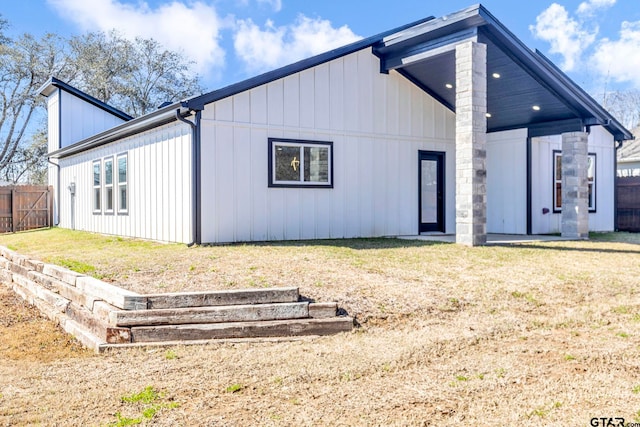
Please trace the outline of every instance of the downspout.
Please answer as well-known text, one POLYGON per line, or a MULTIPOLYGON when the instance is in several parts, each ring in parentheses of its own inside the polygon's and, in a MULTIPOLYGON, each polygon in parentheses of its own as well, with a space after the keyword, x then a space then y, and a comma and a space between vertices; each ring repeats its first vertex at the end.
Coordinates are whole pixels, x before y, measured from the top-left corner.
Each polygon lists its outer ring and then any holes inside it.
POLYGON ((57 226, 59 225, 59 214, 60 192, 60 185, 61 181, 60 172, 60 165, 57 163, 52 162, 50 158, 48 157, 47 156, 47 160, 49 164, 53 165, 57 168, 57 172, 56 177, 57 175, 56 193, 54 203, 54 208, 58 203, 58 209, 56 210, 56 214, 54 222, 54 225, 57 226))
POLYGON ((623 145, 623 140, 618 141, 614 141, 614 160, 613 158, 614 165, 613 169, 614 177, 614 189, 613 193, 614 203, 614 231, 618 231, 618 194, 617 196, 618 190, 617 157, 618 151, 623 145))
POLYGON ((201 239, 200 232, 201 228, 200 199, 200 165, 199 161, 200 157, 200 127, 201 111, 195 111, 195 123, 184 118, 181 114, 180 109, 176 109, 176 119, 189 125, 192 130, 192 136, 191 140, 192 144, 191 152, 192 174, 191 172, 192 186, 192 241, 186 245, 190 247, 201 243, 201 239))
POLYGON ((532 215, 532 138, 528 133, 526 141, 526 235, 532 235, 532 224, 533 220, 532 215))

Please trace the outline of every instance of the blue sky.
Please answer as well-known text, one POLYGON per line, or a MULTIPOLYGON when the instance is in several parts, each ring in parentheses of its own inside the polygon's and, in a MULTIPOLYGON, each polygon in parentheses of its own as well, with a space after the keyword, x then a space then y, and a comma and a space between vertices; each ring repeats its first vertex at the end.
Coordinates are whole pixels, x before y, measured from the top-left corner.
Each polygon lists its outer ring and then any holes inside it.
MULTIPOLYGON (((28 32, 37 35, 52 32, 67 36, 93 30, 107 31, 114 28, 127 37, 153 37, 169 48, 179 50, 196 62, 195 70, 202 76, 205 87, 210 91, 268 70, 431 15, 438 17, 470 6, 474 0, 396 0, 392 2, 373 0, 105 0, 5 0, 0 7, 0 14, 11 23, 10 35, 28 32)), ((594 95, 607 89, 640 89, 640 9, 638 0, 570 0, 546 1, 486 0, 482 4, 530 48, 542 51, 578 83, 594 95)))

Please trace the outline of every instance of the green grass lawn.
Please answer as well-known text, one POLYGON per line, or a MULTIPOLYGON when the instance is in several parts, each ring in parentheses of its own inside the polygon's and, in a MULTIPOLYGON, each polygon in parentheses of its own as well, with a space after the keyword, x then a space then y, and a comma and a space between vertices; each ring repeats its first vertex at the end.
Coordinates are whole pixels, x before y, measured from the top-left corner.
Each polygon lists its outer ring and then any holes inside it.
POLYGON ((640 239, 638 234, 618 233, 592 234, 589 241, 540 242, 469 248, 460 245, 391 239, 362 239, 244 244, 191 247, 54 229, 0 236, 0 244, 48 262, 59 262, 141 293, 298 285, 303 296, 320 301, 335 301, 361 325, 352 333, 299 342, 227 344, 166 349, 136 349, 89 357, 69 355, 43 360, 21 359, 15 354, 38 354, 39 348, 56 348, 39 334, 32 317, 4 321, 29 337, 22 348, 9 353, 0 337, 0 425, 46 424, 51 420, 70 425, 107 425, 122 417, 137 418, 145 408, 134 408, 120 399, 150 388, 163 395, 163 403, 180 402, 174 409, 159 409, 153 418, 154 425, 490 425, 548 426, 587 425, 596 417, 624 417, 627 423, 640 421, 640 239))

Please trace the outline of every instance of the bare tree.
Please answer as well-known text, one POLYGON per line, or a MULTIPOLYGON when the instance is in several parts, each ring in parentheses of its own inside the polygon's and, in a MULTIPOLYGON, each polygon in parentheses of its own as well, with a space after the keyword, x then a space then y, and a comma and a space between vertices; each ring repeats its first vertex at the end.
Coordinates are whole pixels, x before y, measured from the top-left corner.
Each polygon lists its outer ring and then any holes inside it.
POLYGON ((2 34, 0 46, 0 171, 6 168, 21 145, 32 123, 32 119, 37 109, 43 105, 43 100, 37 95, 37 89, 51 74, 64 74, 66 66, 66 59, 63 51, 60 47, 60 40, 57 36, 49 34, 39 39, 26 34, 13 41, 2 34))
POLYGON ((631 89, 630 90, 609 92, 605 96, 603 106, 623 124, 626 128, 631 129, 640 125, 640 90, 631 89))
POLYGON ((193 63, 186 60, 181 53, 166 50, 155 40, 138 38, 132 41, 126 39, 115 32, 105 33, 88 33, 66 40, 54 34, 48 34, 39 39, 27 34, 14 39, 4 35, 9 23, 0 16, 0 176, 11 181, 41 179, 46 168, 46 141, 44 127, 38 127, 33 120, 44 115, 44 98, 37 93, 37 89, 52 75, 60 78, 102 101, 122 110, 133 116, 138 116, 152 111, 165 101, 177 101, 202 92, 199 76, 191 72, 193 63))
POLYGON ((12 158, 1 172, 0 179, 7 182, 17 183, 26 181, 32 184, 43 185, 47 183, 47 138, 46 127, 41 127, 31 138, 29 142, 26 141, 18 147, 12 158))
POLYGON ((58 77, 76 86, 100 100, 115 106, 122 103, 122 95, 126 87, 125 76, 135 71, 134 58, 132 45, 129 41, 118 36, 117 32, 113 31, 109 33, 95 32, 72 37, 69 41, 70 54, 73 58, 74 66, 73 72, 66 75, 58 77))
POLYGON ((70 44, 76 73, 68 78, 69 82, 95 97, 120 109, 136 117, 155 110, 162 103, 168 101, 173 102, 201 93, 200 77, 191 71, 194 62, 189 61, 180 53, 164 49, 159 42, 152 39, 137 38, 131 41, 124 38, 116 32, 107 33, 88 33, 71 39, 70 44))

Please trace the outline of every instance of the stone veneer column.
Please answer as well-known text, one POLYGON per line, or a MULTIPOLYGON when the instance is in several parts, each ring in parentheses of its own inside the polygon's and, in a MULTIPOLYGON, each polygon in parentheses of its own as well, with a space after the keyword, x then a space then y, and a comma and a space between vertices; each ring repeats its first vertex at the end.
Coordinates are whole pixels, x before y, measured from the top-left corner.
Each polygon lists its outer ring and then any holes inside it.
POLYGON ((587 239, 589 230, 588 218, 588 179, 587 175, 588 163, 588 134, 584 132, 571 132, 562 134, 562 200, 561 231, 562 237, 578 239, 587 239))
POLYGON ((456 62, 456 201, 456 242, 471 246, 482 245, 486 243, 486 120, 487 105, 486 45, 471 41, 458 45, 455 52, 456 62))

